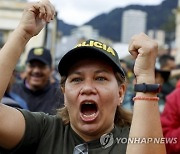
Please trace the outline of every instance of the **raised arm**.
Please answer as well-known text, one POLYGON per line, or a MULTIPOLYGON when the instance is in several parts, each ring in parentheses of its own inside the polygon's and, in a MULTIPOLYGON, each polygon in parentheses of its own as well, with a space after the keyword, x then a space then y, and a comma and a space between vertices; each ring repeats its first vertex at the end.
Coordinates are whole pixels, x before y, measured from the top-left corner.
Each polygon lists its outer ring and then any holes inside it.
MULTIPOLYGON (((160 141, 160 144, 157 143, 159 142, 155 142, 156 139, 161 140, 163 136, 162 134, 162 130, 160 120, 160 116, 158 108, 158 100, 157 95, 156 93, 148 92, 145 93, 141 92, 137 92, 136 94, 136 98, 137 98, 134 102, 134 107, 133 118, 129 137, 132 138, 136 138, 133 143, 128 144, 127 150, 127 154, 165 154, 165 145, 162 143, 165 141, 160 141), (143 97, 142 101, 140 99, 143 97)), ((143 83, 150 84, 155 84, 155 72, 154 74, 155 66, 155 62, 158 50, 158 46, 156 42, 150 39, 149 37, 142 33, 143 34, 136 35, 133 37, 131 42, 129 46, 129 50, 132 55, 135 59, 134 71, 136 78, 136 83, 139 84, 143 83)))
MULTIPOLYGON (((19 24, 9 37, 8 41, 6 43, 3 47, 0 52, 0 100, 1 100, 3 96, 7 86, 10 80, 10 78, 17 62, 24 48, 27 43, 31 38, 39 33, 46 23, 51 21, 54 17, 55 13, 54 7, 50 4, 49 0, 42 0, 41 2, 33 3, 29 3, 26 9, 24 10, 23 15, 19 24)), ((25 129, 25 121, 21 113, 17 110, 13 108, 4 105, 0 103, 0 147, 10 149, 14 147, 19 143, 23 136, 25 129)))

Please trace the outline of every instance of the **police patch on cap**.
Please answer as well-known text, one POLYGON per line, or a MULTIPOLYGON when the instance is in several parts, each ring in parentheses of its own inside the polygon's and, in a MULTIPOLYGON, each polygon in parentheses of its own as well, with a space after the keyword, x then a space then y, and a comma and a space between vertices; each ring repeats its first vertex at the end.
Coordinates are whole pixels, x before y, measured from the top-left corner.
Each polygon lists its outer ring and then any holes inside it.
POLYGON ((122 77, 125 78, 125 74, 120 64, 120 61, 117 53, 113 48, 109 46, 104 43, 94 40, 90 39, 77 45, 71 50, 64 54, 64 55, 61 59, 58 66, 58 70, 61 76, 66 75, 70 67, 72 67, 74 63, 75 63, 79 60, 89 58, 97 58, 102 59, 106 61, 117 71, 121 73, 122 77))
POLYGON ((35 56, 36 55, 40 55, 38 56, 42 55, 44 50, 42 49, 44 48, 35 48, 33 52, 35 56))
POLYGON ((114 49, 110 47, 105 44, 98 41, 90 40, 88 43, 87 41, 79 44, 74 48, 83 47, 93 47, 104 50, 106 52, 110 53, 114 56, 116 56, 115 50, 114 49))

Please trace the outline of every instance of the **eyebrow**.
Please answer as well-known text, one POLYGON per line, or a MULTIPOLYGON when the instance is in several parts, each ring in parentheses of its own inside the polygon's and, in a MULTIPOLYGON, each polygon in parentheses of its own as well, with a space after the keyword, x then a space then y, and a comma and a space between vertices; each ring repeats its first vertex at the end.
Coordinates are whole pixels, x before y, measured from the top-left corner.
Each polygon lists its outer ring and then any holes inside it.
MULTIPOLYGON (((104 73, 102 72, 108 73, 110 72, 105 69, 102 69, 100 70, 95 71, 95 74, 104 73)), ((74 71, 76 72, 73 72, 69 75, 77 74, 75 75, 79 75, 83 74, 79 71, 74 71)))
POLYGON ((102 73, 106 72, 104 73, 109 73, 109 71, 105 69, 103 69, 95 71, 96 74, 102 73))

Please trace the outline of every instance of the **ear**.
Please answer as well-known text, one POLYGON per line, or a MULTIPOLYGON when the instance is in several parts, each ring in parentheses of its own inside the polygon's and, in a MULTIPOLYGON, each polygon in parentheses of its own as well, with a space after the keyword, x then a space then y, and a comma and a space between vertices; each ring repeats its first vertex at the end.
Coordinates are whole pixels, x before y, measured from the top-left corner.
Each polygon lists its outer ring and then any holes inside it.
POLYGON ((63 94, 65 93, 65 88, 66 87, 62 86, 60 87, 63 94))
POLYGON ((60 86, 60 88, 64 96, 64 106, 66 107, 67 106, 66 102, 66 98, 64 94, 65 92, 65 87, 64 86, 60 86))
POLYGON ((122 104, 123 102, 126 90, 126 85, 125 84, 121 84, 119 87, 119 101, 118 106, 122 104))

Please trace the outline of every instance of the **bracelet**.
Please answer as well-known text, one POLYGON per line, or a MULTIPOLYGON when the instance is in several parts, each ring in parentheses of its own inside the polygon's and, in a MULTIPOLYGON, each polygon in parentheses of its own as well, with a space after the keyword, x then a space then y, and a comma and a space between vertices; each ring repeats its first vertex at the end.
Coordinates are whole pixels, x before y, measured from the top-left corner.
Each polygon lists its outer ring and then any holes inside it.
POLYGON ((139 96, 135 96, 134 98, 133 96, 133 101, 138 100, 142 100, 155 101, 159 101, 159 97, 151 97, 139 96))

